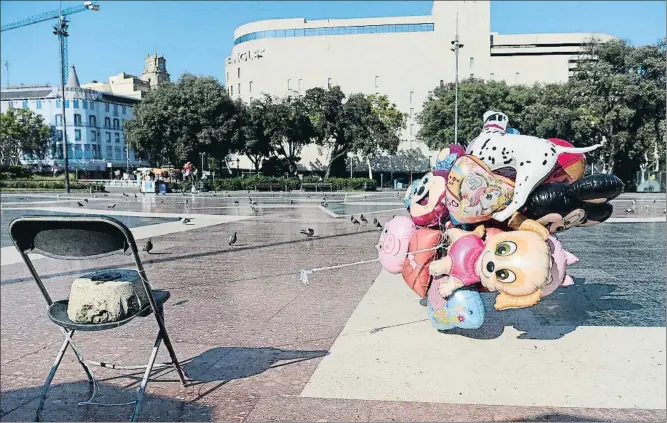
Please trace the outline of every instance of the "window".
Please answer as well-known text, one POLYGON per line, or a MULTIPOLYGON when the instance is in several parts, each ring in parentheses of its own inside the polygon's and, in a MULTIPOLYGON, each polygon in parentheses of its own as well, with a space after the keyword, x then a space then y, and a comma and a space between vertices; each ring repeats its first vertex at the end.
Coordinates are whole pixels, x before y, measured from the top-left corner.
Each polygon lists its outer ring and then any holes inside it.
POLYGON ((87 109, 88 107, 88 100, 84 99, 82 102, 83 109, 87 109))
POLYGON ((23 108, 28 108, 28 100, 23 100, 22 105, 23 108))
POLYGON ((495 76, 495 75, 494 73, 490 73, 490 80, 494 80, 495 76))
POLYGON ((95 110, 95 103, 96 102, 92 101, 90 103, 90 108, 91 110, 95 110))
POLYGON ((303 81, 304 80, 300 79, 298 81, 298 91, 301 91, 303 88, 303 81))
POLYGON ((474 68, 474 57, 470 57, 469 60, 469 68, 472 69, 474 68))
POLYGON ((62 141, 63 139, 63 131, 61 130, 57 130, 56 138, 58 141, 62 141))
POLYGON ((238 83, 237 88, 237 95, 241 95, 241 85, 242 84, 238 83))
POLYGON ((327 87, 330 88, 331 88, 332 84, 332 80, 333 79, 329 78, 327 80, 327 87))
POLYGON ((119 119, 115 118, 113 120, 113 128, 114 130, 118 130, 120 127, 119 119))
POLYGON ((241 67, 237 68, 237 78, 240 79, 240 76, 241 72, 240 68, 241 67))
POLYGON ((56 114, 55 118, 56 126, 62 126, 62 115, 60 114, 56 114))
POLYGON ((97 132, 96 130, 92 130, 91 133, 91 140, 92 142, 96 142, 97 140, 97 132))
POLYGON ((58 99, 56 101, 56 106, 57 108, 61 108, 61 101, 62 100, 58 99))
POLYGON ((73 108, 79 108, 79 100, 77 99, 73 99, 73 108))
POLYGON ((36 107, 37 109, 41 109, 42 107, 41 99, 40 101, 39 98, 36 102, 36 107))
POLYGON ((123 159, 120 147, 116 146, 118 147, 115 147, 115 159, 117 160, 121 160, 123 159))
POLYGON ((375 88, 379 88, 379 76, 375 76, 375 88))
POLYGON ((65 108, 69 108, 70 106, 70 102, 69 100, 65 100, 65 108))
POLYGON ((415 92, 411 91, 409 93, 409 101, 412 105, 414 97, 414 93, 415 92))
POLYGON ((81 159, 82 157, 82 150, 81 145, 74 145, 74 157, 77 159, 81 159))
POLYGON ((84 158, 91 158, 91 145, 89 144, 85 144, 84 147, 84 158))
POLYGON ((106 145, 106 159, 111 160, 113 159, 113 150, 112 146, 108 145, 107 147, 106 145))
POLYGON ((81 126, 82 124, 81 119, 81 115, 79 114, 74 114, 74 125, 77 126, 81 126))
POLYGON ((474 78, 474 74, 472 73, 471 72, 469 76, 472 80, 474 78))
POLYGON ((230 73, 226 72, 226 76, 225 81, 228 82, 229 80, 229 74, 230 73))
POLYGON ((118 116, 118 105, 116 104, 114 104, 113 113, 114 116, 118 116))
POLYGON ((110 111, 110 107, 109 103, 105 103, 105 112, 109 112, 110 111))
POLYGON ((118 143, 116 144, 120 143, 120 135, 119 133, 115 133, 115 143, 118 143))
POLYGON ((409 113, 409 117, 412 118, 413 118, 414 112, 414 108, 410 108, 409 113))
POLYGON ((291 79, 288 79, 287 82, 287 88, 288 90, 292 89, 291 79))
POLYGON ((410 124, 409 130, 409 134, 412 135, 414 135, 414 125, 412 124, 410 124))
POLYGON ((249 102, 251 102, 255 99, 252 97, 253 96, 249 97, 249 102))
POLYGON ((111 127, 111 119, 109 117, 105 117, 104 122, 104 128, 106 129, 110 129, 111 127))
POLYGON ((81 130, 79 129, 75 129, 75 141, 81 141, 81 130))
POLYGON ((520 74, 521 73, 517 72, 515 74, 515 83, 518 84, 520 80, 520 74))
POLYGON ((252 91, 252 81, 250 81, 249 84, 249 93, 253 92, 252 91))
POLYGON ((98 145, 94 144, 92 146, 92 158, 94 159, 98 159, 100 158, 99 155, 98 145))
POLYGON ((106 132, 106 142, 109 143, 111 142, 111 134, 110 132, 106 132))
POLYGON ((96 116, 92 115, 90 116, 89 117, 89 123, 91 127, 97 127, 96 122, 96 116))
POLYGON ((230 95, 233 96, 234 94, 233 86, 230 86, 230 95))
POLYGON ((124 104, 121 108, 122 114, 125 115, 126 115, 127 109, 125 105, 124 104))

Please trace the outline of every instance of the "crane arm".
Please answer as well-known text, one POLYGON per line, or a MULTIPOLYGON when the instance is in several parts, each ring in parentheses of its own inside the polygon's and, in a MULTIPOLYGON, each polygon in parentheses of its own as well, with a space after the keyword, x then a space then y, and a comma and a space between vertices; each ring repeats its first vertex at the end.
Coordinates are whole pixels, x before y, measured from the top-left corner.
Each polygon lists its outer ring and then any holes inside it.
POLYGON ((15 29, 21 27, 30 25, 49 20, 58 18, 60 15, 65 16, 88 10, 99 11, 99 6, 96 1, 86 1, 82 5, 70 7, 62 10, 54 10, 49 12, 45 12, 22 20, 7 24, 1 26, 0 32, 15 29))

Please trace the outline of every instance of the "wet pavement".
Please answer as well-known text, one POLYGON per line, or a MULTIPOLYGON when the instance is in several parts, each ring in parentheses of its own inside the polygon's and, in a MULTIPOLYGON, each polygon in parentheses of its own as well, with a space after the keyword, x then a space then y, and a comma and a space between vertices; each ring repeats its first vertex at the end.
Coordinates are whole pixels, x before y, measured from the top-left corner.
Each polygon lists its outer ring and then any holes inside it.
MULTIPOLYGON (((402 421, 606 421, 610 420, 665 421, 665 410, 604 407, 581 408, 463 404, 453 397, 447 403, 304 397, 300 395, 352 315, 381 271, 378 262, 314 273, 308 287, 298 281, 299 270, 374 259, 379 230, 352 225, 348 219, 335 219, 319 207, 320 195, 283 197, 278 194, 250 193, 259 206, 258 214, 250 210, 247 192, 203 197, 177 195, 125 197, 119 194, 89 200, 83 207, 105 213, 109 204, 116 204, 114 211, 146 213, 135 217, 137 227, 159 223, 162 217, 146 217, 152 213, 233 215, 251 218, 222 224, 154 237, 154 254, 141 253, 152 287, 169 290, 172 296, 165 306, 165 322, 177 353, 193 382, 183 389, 170 369, 155 371, 148 388, 140 419, 175 421, 274 421, 402 421), (316 237, 307 240, 298 230, 313 227, 316 237), (238 232, 238 244, 230 248, 226 240, 233 231, 238 232)), ((490 315, 484 332, 466 334, 470 339, 487 339, 492 350, 503 327, 512 326, 545 343, 588 327, 665 328, 665 222, 633 224, 616 223, 570 230, 559 236, 564 246, 582 260, 574 269, 575 288, 559 290, 532 309, 490 315), (533 320, 546 327, 571 328, 557 336, 522 324, 533 320)), ((63 337, 46 316, 43 298, 22 263, 2 266, 0 324, 2 347, 0 354, 1 417, 3 421, 31 420, 36 407, 36 397, 63 337)), ((77 406, 89 397, 84 372, 68 350, 54 381, 41 417, 48 421, 120 421, 128 419, 133 407, 77 406)), ((150 317, 138 319, 120 328, 100 333, 77 332, 75 339, 87 359, 135 364, 146 363, 158 328, 150 317)), ((131 266, 130 257, 119 255, 84 262, 43 259, 33 262, 54 299, 67 298, 71 282, 82 273, 99 268, 131 266)), ((132 400, 142 375, 139 371, 117 371, 92 367, 101 387, 96 401, 117 403, 132 400)), ((400 205, 384 197, 384 204, 348 204, 353 201, 375 203, 373 196, 350 198, 343 206, 344 194, 327 194, 328 210, 341 214, 370 212, 382 222, 403 211, 392 211, 400 205)), ((19 205, 28 208, 78 207, 63 197, 55 203, 19 205)), ((19 213, 3 194, 3 218, 19 213)), ((662 206, 649 197, 650 216, 660 216, 662 206)), ((167 360, 166 348, 160 348, 159 361, 167 360)), ((432 337, 447 336, 432 330, 432 337)))

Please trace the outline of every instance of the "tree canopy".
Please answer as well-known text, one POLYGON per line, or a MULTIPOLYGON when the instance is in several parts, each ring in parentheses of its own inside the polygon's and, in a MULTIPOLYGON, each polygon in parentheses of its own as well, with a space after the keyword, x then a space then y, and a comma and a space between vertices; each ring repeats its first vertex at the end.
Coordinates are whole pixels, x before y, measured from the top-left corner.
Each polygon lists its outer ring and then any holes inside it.
POLYGON ((8 109, 6 113, 0 114, 0 160, 2 164, 18 164, 21 157, 28 155, 41 156, 46 153, 49 141, 54 135, 51 127, 45 124, 41 115, 35 113, 28 109, 8 109))

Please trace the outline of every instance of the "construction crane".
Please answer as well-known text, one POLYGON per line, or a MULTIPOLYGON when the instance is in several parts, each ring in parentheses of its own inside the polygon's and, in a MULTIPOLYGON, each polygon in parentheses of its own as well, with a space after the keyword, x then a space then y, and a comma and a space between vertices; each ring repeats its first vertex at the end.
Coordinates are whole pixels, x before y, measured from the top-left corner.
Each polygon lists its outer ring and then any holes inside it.
POLYGON ((65 78, 67 81, 69 68, 68 70, 67 35, 68 37, 66 16, 89 10, 97 12, 100 8, 96 1, 86 1, 81 5, 68 8, 55 10, 32 16, 28 18, 1 26, 0 32, 4 32, 10 30, 54 19, 59 19, 59 23, 54 26, 54 34, 59 36, 60 41, 63 45, 63 61, 62 65, 65 78))

